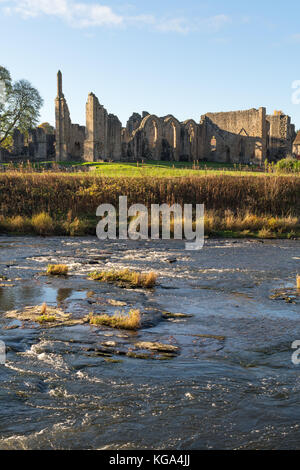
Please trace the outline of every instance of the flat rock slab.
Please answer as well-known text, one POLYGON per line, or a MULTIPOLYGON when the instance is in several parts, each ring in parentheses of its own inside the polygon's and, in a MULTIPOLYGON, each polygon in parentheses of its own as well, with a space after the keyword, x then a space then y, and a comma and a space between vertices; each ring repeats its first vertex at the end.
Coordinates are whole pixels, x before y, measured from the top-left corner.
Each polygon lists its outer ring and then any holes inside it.
POLYGON ((134 346, 139 349, 145 349, 162 352, 166 352, 179 353, 179 347, 173 345, 161 343, 159 342, 151 342, 143 341, 141 342, 136 342, 134 346))
POLYGON ((82 324, 87 322, 86 318, 82 319, 73 319, 71 313, 66 313, 61 309, 47 306, 46 311, 43 313, 42 308, 39 304, 38 306, 28 306, 21 310, 15 310, 9 311, 5 313, 6 318, 10 318, 17 319, 21 321, 29 321, 40 324, 40 326, 46 327, 65 326, 72 326, 78 324, 82 324))

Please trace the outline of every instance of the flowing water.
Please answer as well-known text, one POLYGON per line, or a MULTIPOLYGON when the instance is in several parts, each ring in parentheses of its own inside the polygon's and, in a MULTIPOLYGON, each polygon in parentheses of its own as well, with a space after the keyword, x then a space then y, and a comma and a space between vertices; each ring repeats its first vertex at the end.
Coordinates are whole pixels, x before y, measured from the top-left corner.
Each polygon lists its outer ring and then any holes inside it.
POLYGON ((0 366, 1 381, 0 396, 0 449, 280 449, 300 449, 300 366, 293 365, 291 344, 300 338, 300 300, 295 289, 296 274, 299 269, 300 241, 207 240, 203 250, 194 252, 185 251, 183 242, 176 241, 136 242, 101 242, 94 238, 60 238, 0 237, 0 336, 7 346, 6 364, 0 366), (4 316, 9 311, 45 303, 73 314, 71 318, 80 319, 89 313, 111 313, 117 310, 140 309, 143 314, 143 328, 137 332, 133 332, 83 324, 51 327, 4 316), (154 270, 159 274, 158 285, 153 289, 125 289, 114 285, 88 280, 87 275, 94 270, 126 267, 146 271, 154 270), (140 351, 136 344, 142 341, 159 342, 177 347, 177 353, 172 355, 156 351, 140 351), (68 278, 54 278, 43 275, 49 262, 69 265, 68 278), (288 291, 288 295, 272 296, 280 290, 288 291), (186 316, 169 315, 163 312, 182 313, 186 316))

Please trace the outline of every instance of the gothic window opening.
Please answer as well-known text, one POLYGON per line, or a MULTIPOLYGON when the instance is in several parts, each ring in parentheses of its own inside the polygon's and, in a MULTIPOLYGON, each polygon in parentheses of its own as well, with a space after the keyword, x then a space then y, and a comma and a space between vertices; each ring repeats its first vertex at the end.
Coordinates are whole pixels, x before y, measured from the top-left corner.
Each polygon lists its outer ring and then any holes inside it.
POLYGON ((211 148, 211 152, 215 152, 217 149, 217 142, 215 136, 213 136, 211 140, 211 144, 210 142, 211 148))
POLYGON ((176 128, 174 123, 172 123, 173 137, 173 148, 176 149, 177 145, 177 141, 176 128))

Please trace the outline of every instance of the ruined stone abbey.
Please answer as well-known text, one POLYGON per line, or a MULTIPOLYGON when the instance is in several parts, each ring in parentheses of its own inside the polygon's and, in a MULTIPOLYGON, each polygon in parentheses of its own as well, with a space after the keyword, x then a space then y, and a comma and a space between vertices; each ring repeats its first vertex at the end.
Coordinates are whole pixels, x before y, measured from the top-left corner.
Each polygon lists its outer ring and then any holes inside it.
POLYGON ((266 115, 266 108, 253 109, 245 111, 210 113, 203 115, 199 123, 191 119, 181 122, 171 115, 160 117, 146 112, 140 113, 133 113, 124 129, 117 116, 109 114, 93 93, 89 93, 86 108, 86 127, 80 126, 71 122, 67 103, 62 90, 62 74, 58 71, 58 94, 56 100, 56 157, 57 161, 80 158, 86 161, 135 161, 143 159, 174 161, 192 161, 203 160, 220 162, 247 163, 262 163, 266 157, 269 160, 277 160, 292 152, 292 146, 295 135, 295 127, 291 123, 290 117, 281 112, 277 112, 272 115, 266 115))
POLYGON ((63 93, 61 71, 57 76, 57 96, 55 100, 55 113, 56 123, 54 135, 49 135, 39 128, 31 132, 31 141, 27 149, 17 130, 14 137, 14 149, 15 155, 22 153, 29 155, 31 148, 31 157, 38 160, 55 158, 57 162, 80 160, 91 162, 102 161, 126 161, 157 160, 190 162, 195 161, 213 161, 223 163, 261 164, 266 159, 276 161, 292 153, 296 127, 291 122, 291 118, 280 111, 275 111, 273 115, 267 115, 264 107, 243 111, 208 113, 202 116, 199 123, 191 119, 181 122, 171 115, 161 117, 145 112, 132 114, 124 128, 116 115, 109 114, 93 93, 89 93, 86 105, 86 126, 72 123, 66 99, 63 93))

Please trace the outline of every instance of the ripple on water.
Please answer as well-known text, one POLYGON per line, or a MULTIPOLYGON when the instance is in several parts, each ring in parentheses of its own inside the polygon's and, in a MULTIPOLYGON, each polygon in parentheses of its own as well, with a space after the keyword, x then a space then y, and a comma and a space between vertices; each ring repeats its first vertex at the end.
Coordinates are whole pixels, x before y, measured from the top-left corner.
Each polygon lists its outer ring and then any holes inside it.
MULTIPOLYGON (((0 274, 8 277, 15 286, 0 288, 0 310, 4 311, 45 302, 51 305, 61 305, 76 315, 94 308, 85 294, 93 289, 96 299, 105 298, 95 308, 107 312, 138 305, 146 313, 152 309, 190 315, 183 318, 164 319, 150 328, 131 333, 92 328, 87 325, 46 329, 19 324, 17 329, 0 331, 10 347, 4 374, 4 385, 0 393, 1 429, 0 449, 79 448, 109 448, 113 449, 166 448, 188 449, 197 448, 299 448, 299 396, 300 384, 291 361, 291 343, 300 337, 297 306, 268 298, 272 289, 292 287, 298 267, 300 244, 282 241, 259 244, 246 241, 208 241, 202 252, 186 253, 181 242, 103 244, 95 239, 41 239, 28 237, 23 247, 19 240, 10 240, 11 248, 15 247, 13 266, 0 265, 0 274), (86 279, 88 271, 96 269, 86 262, 103 254, 104 247, 108 258, 99 260, 99 266, 124 267, 147 271, 153 269, 160 274, 160 285, 151 292, 121 290, 117 287, 92 283, 86 279), (179 345, 180 353, 171 360, 159 361, 112 356, 123 362, 107 362, 104 357, 93 355, 97 348, 116 348, 149 341, 179 345), (47 265, 50 259, 70 265, 70 276, 66 279, 50 279, 38 275, 47 265), (125 306, 109 303, 108 299, 127 304, 125 306), (166 262, 169 257, 176 258, 174 263, 166 262), (14 420, 8 419, 13 413, 14 420)), ((13 256, 0 247, 4 262, 13 256)), ((9 320, 1 316, 1 326, 10 326, 9 320)))

